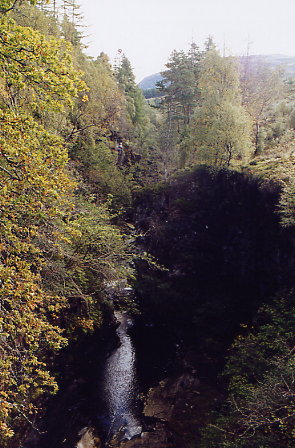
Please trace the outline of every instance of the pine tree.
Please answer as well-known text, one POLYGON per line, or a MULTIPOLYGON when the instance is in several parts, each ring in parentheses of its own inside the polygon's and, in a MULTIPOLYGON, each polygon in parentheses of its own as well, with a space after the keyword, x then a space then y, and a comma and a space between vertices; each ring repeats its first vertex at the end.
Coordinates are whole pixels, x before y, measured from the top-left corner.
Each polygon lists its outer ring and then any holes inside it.
POLYGON ((199 99, 198 80, 200 67, 201 53, 196 44, 192 42, 189 52, 179 51, 173 51, 167 64, 166 63, 167 70, 162 72, 163 80, 158 83, 158 87, 164 95, 164 99, 162 104, 167 114, 168 121, 174 121, 177 127, 178 133, 186 125, 190 123, 191 117, 199 99))
POLYGON ((142 126, 145 124, 145 115, 144 110, 145 100, 141 91, 138 87, 135 82, 135 77, 130 62, 124 53, 119 53, 119 57, 117 60, 117 64, 115 67, 115 76, 119 86, 126 96, 127 102, 127 107, 129 114, 130 119, 133 125, 142 126))

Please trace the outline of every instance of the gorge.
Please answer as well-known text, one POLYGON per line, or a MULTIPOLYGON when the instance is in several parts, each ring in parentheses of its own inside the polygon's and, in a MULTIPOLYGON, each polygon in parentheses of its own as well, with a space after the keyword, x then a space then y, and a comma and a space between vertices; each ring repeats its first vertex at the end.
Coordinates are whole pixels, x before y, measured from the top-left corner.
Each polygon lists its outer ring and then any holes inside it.
MULTIPOLYGON (((293 280, 293 241, 290 234, 281 230, 276 212, 277 187, 263 184, 257 179, 228 170, 215 170, 205 167, 200 167, 177 178, 159 190, 146 190, 135 199, 133 212, 134 220, 141 234, 138 239, 138 245, 153 254, 163 267, 138 259, 137 274, 133 289, 129 288, 129 299, 136 304, 137 311, 132 317, 124 311, 114 311, 115 321, 110 315, 107 333, 108 349, 103 345, 97 348, 94 335, 86 341, 87 350, 93 346, 78 379, 82 388, 77 398, 81 403, 70 409, 67 426, 72 435, 64 434, 55 443, 56 448, 73 447, 74 442, 78 448, 107 447, 117 448, 150 447, 184 447, 199 443, 202 430, 210 420, 212 411, 218 409, 223 400, 224 385, 219 375, 224 367, 226 353, 235 336, 243 333, 243 324, 251 321, 261 304, 272 303, 276 292, 293 280)), ((63 421, 65 414, 62 406, 70 404, 62 399, 61 416, 53 403, 51 418, 54 429, 58 420, 63 421)), ((51 447, 53 436, 50 431, 42 440, 42 447, 51 447)), ((74 363, 81 365, 81 354, 82 346, 74 363)), ((123 305, 122 299, 115 299, 115 308, 123 305)), ((25 448, 40 447, 39 442, 25 448)))

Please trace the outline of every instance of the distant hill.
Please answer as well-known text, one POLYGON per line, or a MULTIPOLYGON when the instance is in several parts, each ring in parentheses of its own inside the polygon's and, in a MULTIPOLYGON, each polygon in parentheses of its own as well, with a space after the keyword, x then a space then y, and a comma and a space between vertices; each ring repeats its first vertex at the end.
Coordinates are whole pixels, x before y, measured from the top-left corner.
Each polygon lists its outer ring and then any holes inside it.
MULTIPOLYGON (((282 55, 278 54, 273 54, 269 55, 253 55, 249 56, 250 58, 263 61, 267 64, 274 68, 281 66, 285 71, 287 77, 295 76, 295 57, 282 55)), ((162 80, 163 78, 160 73, 155 73, 144 78, 138 85, 144 91, 156 88, 156 83, 162 80)))
POLYGON ((156 84, 157 82, 162 80, 163 78, 161 74, 159 73, 155 73, 157 74, 153 74, 144 78, 138 85, 142 90, 154 89, 156 86, 156 84))
MULTIPOLYGON (((279 54, 273 54, 269 55, 254 55, 248 56, 252 59, 261 60, 265 62, 268 65, 273 68, 282 67, 283 71, 284 70, 287 77, 295 76, 295 56, 287 56, 279 54)), ((241 59, 242 59, 246 57, 241 57, 241 59)))

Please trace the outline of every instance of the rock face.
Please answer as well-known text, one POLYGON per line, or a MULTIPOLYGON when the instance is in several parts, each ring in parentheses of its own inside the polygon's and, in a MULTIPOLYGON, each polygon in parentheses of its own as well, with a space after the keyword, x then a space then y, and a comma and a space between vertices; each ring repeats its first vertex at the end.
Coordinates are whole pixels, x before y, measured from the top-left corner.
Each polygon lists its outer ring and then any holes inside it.
POLYGON ((199 380, 192 374, 185 373, 175 379, 167 379, 160 382, 159 386, 150 389, 148 393, 143 413, 147 417, 152 417, 167 422, 171 421, 173 414, 179 405, 184 400, 189 400, 189 394, 197 392, 200 385, 199 380))
POLYGON ((188 446, 189 443, 196 442, 197 436, 197 428, 200 411, 204 404, 204 398, 207 400, 206 393, 204 390, 204 397, 202 395, 200 382, 194 373, 185 373, 175 378, 169 378, 161 381, 158 386, 151 388, 146 395, 144 402, 143 414, 145 422, 145 429, 140 436, 128 441, 120 441, 120 435, 115 436, 108 445, 109 448, 177 448, 188 446))
POLYGON ((92 428, 87 428, 87 427, 82 430, 81 430, 79 434, 82 437, 76 446, 76 448, 101 448, 101 443, 99 438, 95 436, 93 431, 92 428))
POLYGON ((139 447, 146 448, 172 448, 174 447, 172 435, 169 432, 164 424, 156 423, 154 429, 151 431, 142 432, 141 436, 128 441, 124 441, 120 442, 115 438, 108 444, 108 447, 113 448, 135 448, 139 447))

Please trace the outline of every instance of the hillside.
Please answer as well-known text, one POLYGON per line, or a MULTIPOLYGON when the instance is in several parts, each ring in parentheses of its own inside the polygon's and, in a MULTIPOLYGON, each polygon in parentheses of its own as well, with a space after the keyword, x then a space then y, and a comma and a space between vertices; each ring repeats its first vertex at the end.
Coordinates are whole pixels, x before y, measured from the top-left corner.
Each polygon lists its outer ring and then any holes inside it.
POLYGON ((161 74, 160 73, 156 73, 148 76, 143 79, 138 85, 142 90, 146 90, 155 88, 157 82, 162 80, 163 78, 161 74))
MULTIPOLYGON (((287 77, 295 76, 295 56, 289 56, 277 54, 273 54, 269 55, 251 55, 250 58, 264 61, 266 63, 273 68, 277 67, 281 67, 285 70, 287 77)), ((152 89, 156 88, 156 83, 162 79, 161 73, 155 73, 144 78, 138 85, 140 89, 145 90, 152 89)), ((241 57, 242 60, 245 57, 241 57)))
POLYGON ((289 56, 278 54, 273 54, 269 55, 251 55, 250 58, 258 61, 260 60, 264 62, 272 68, 274 68, 281 67, 285 72, 287 77, 290 77, 295 76, 295 56, 289 56))

